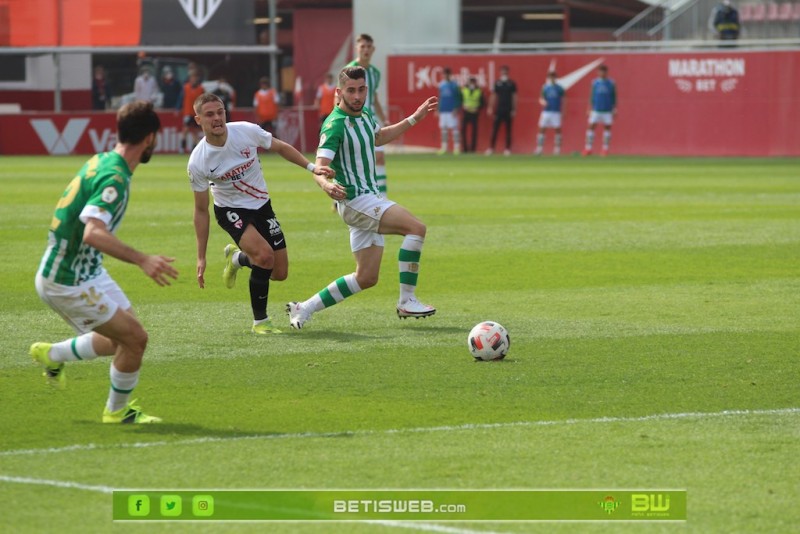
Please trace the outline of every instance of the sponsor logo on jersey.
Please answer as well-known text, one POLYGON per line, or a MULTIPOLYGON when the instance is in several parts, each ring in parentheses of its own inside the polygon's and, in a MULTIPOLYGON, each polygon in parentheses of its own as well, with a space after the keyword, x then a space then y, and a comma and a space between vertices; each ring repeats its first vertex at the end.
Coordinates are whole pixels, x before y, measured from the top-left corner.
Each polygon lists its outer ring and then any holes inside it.
POLYGON ((246 147, 240 151, 241 155, 246 158, 250 158, 250 156, 251 152, 249 147, 246 147))
POLYGON ((252 158, 254 159, 249 160, 243 164, 236 167, 227 172, 223 175, 215 179, 221 182, 228 182, 237 181, 243 178, 245 172, 253 165, 257 158, 252 158))

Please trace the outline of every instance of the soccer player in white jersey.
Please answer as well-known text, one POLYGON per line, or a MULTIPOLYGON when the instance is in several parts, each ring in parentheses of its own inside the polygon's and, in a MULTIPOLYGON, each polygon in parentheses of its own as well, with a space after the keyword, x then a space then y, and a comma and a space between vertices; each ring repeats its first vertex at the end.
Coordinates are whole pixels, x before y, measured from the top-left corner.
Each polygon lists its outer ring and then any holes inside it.
POLYGON ((178 273, 171 264, 174 258, 140 252, 118 239, 115 233, 127 209, 133 171, 142 163, 147 163, 153 154, 160 122, 151 102, 137 101, 121 107, 117 115, 117 143, 112 151, 101 153, 90 158, 68 185, 57 204, 50 226, 48 244, 35 278, 36 289, 41 298, 77 332, 78 336, 56 343, 35 342, 30 348, 30 356, 44 367, 44 375, 49 383, 60 390, 65 388, 65 362, 93 360, 99 356, 114 356, 110 368, 110 388, 102 418, 102 423, 156 423, 162 419, 144 413, 129 397, 138 382, 140 368, 149 337, 134 313, 130 301, 103 266, 103 254, 137 266, 160 286, 169 285, 169 278, 176 278, 178 273))
POLYGON ((429 113, 437 109, 438 97, 428 98, 412 115, 395 124, 383 127, 379 126, 365 105, 368 94, 365 68, 356 66, 343 69, 339 76, 337 90, 339 102, 323 124, 316 160, 317 167, 331 166, 336 173, 336 181, 346 194, 346 198, 338 199, 337 206, 338 213, 349 227, 351 248, 356 262, 356 271, 337 279, 305 301, 288 303, 286 308, 293 328, 300 329, 315 313, 340 302, 349 296, 377 284, 384 245, 384 233, 404 236, 399 254, 400 292, 397 313, 400 318, 430 316, 436 312, 435 308, 418 301, 415 296, 421 251, 426 233, 426 226, 405 208, 385 198, 379 191, 376 179, 375 145, 383 145, 394 140, 429 113))
POLYGON ((274 212, 258 156, 258 147, 277 154, 287 160, 312 172, 318 184, 334 200, 342 198, 342 190, 326 178, 335 176, 330 167, 312 164, 292 146, 276 138, 259 126, 248 122, 226 122, 225 105, 218 96, 204 92, 194 103, 195 119, 202 129, 205 136, 192 151, 188 164, 188 173, 194 196, 194 222, 197 244, 197 280, 201 289, 205 284, 206 256, 209 233, 209 189, 213 192, 214 212, 218 223, 237 244, 224 247, 225 264, 223 280, 227 288, 234 288, 237 272, 243 266, 251 269, 249 284, 253 321, 252 332, 256 334, 277 334, 281 331, 273 326, 267 312, 270 280, 282 281, 288 277, 288 259, 285 236, 274 212))

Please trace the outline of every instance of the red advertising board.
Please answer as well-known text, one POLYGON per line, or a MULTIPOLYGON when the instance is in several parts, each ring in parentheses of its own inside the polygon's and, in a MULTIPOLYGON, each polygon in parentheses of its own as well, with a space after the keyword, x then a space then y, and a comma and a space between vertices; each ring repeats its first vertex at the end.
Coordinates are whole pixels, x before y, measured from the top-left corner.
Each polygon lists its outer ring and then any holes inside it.
MULTIPOLYGON (((0 155, 42 155, 91 154, 111 150, 115 145, 116 114, 107 112, 87 112, 83 113, 27 113, 7 115, 0 115, 0 155)), ((300 149, 314 151, 318 142, 319 119, 315 109, 303 109, 302 122, 298 108, 287 108, 282 111, 278 123, 276 136, 300 149)), ((160 114, 162 128, 158 135, 156 153, 177 153, 180 145, 182 126, 178 113, 166 112, 160 114)), ((243 109, 232 112, 232 120, 253 120, 252 110, 243 109)), ((202 135, 199 130, 194 130, 194 136, 202 135)))
MULTIPOLYGON (((389 102, 410 114, 427 97, 436 94, 443 67, 450 67, 461 84, 474 75, 487 96, 503 65, 507 65, 518 88, 519 105, 513 128, 513 153, 531 153, 534 148, 540 107, 538 97, 548 69, 554 67, 561 83, 567 87, 564 114, 562 152, 580 152, 585 138, 590 88, 597 64, 604 63, 617 86, 618 111, 612 130, 611 152, 616 154, 722 156, 800 156, 800 67, 800 51, 750 51, 727 49, 718 51, 659 53, 643 53, 459 55, 390 56, 387 77, 389 102)), ((440 144, 436 118, 429 118, 405 134, 404 144, 436 147, 440 144)), ((479 151, 487 148, 491 130, 491 119, 482 113, 479 128, 479 151)), ((496 149, 503 149, 504 138, 501 127, 496 149)), ((546 152, 553 138, 548 134, 546 152)))

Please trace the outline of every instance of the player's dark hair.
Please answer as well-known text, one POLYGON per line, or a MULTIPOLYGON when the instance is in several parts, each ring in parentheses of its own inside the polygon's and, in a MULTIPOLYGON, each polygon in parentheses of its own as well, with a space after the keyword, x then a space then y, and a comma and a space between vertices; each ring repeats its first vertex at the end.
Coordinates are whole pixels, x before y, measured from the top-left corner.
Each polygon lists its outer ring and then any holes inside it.
POLYGON ((197 97, 193 104, 193 109, 196 115, 199 115, 201 109, 204 104, 211 102, 218 102, 224 106, 224 102, 218 95, 211 93, 203 93, 197 97))
POLYGON ((445 67, 443 70, 443 73, 446 75, 451 75, 452 73, 451 69, 449 67, 445 67))
POLYGON ((353 66, 349 67, 346 67, 340 71, 338 85, 340 88, 344 88, 345 85, 348 80, 355 80, 362 79, 366 80, 366 72, 364 68, 359 66, 353 66))
POLYGON ((369 43, 373 43, 374 41, 370 34, 362 33, 357 36, 356 41, 356 42, 365 41, 369 43))
POLYGON ((607 72, 608 70, 608 69, 607 65, 604 64, 600 64, 598 68, 599 71, 607 72))
POLYGON ((136 144, 142 142, 146 137, 152 133, 157 133, 161 128, 160 120, 154 109, 152 102, 140 101, 135 101, 121 107, 117 114, 117 138, 120 143, 131 144, 136 144))

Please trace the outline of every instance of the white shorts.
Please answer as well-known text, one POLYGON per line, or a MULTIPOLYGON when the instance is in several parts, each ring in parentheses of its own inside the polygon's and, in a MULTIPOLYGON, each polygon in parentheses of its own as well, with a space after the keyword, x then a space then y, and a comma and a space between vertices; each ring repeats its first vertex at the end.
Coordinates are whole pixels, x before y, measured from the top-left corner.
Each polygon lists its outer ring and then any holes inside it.
POLYGON ((130 302, 122 290, 105 270, 102 274, 77 286, 68 286, 55 283, 46 279, 37 273, 35 281, 35 285, 40 298, 62 317, 77 333, 81 334, 89 332, 110 320, 118 309, 129 310, 131 306, 130 302))
POLYGON ((455 112, 439 112, 439 129, 458 129, 458 117, 455 112))
POLYGON ((562 122, 562 116, 561 112, 547 111, 542 111, 540 115, 539 124, 539 128, 561 128, 562 122))
POLYGON ((590 114, 588 124, 594 124, 601 123, 607 125, 613 125, 613 112, 601 112, 591 111, 590 114))
POLYGON ((378 233, 381 218, 387 210, 396 204, 381 195, 365 194, 356 197, 352 200, 337 202, 337 209, 340 216, 350 229, 351 252, 355 252, 373 246, 384 246, 384 236, 378 233))

